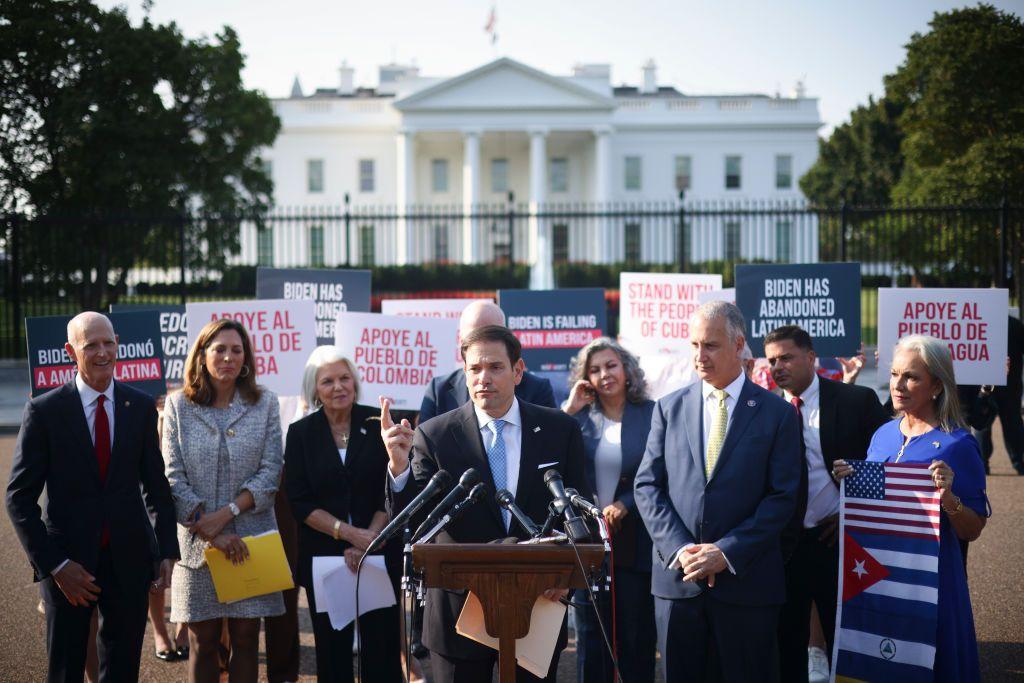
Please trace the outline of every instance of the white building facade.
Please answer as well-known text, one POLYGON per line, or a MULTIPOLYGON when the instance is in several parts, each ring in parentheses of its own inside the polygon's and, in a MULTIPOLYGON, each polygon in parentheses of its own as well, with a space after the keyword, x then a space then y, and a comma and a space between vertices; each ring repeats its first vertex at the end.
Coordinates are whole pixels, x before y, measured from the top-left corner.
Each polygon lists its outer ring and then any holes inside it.
MULTIPOLYGON (((628 206, 678 206, 681 190, 689 203, 711 200, 735 203, 804 201, 796 182, 817 159, 820 120, 817 101, 798 92, 792 97, 755 95, 691 96, 657 84, 653 62, 644 67, 640 86, 612 87, 608 65, 579 65, 570 76, 554 76, 505 57, 453 78, 427 78, 411 67, 381 66, 378 88, 355 88, 352 68, 341 67, 338 87, 303 96, 296 80, 291 97, 273 100, 283 129, 265 157, 275 184, 275 205, 285 213, 298 206, 315 217, 276 235, 243 231, 243 256, 278 265, 336 265, 343 263, 405 264, 429 261, 488 262, 501 247, 496 216, 511 207, 527 218, 509 236, 515 258, 533 263, 554 258, 596 262, 631 260, 672 262, 680 233, 670 221, 602 217, 605 212, 628 206), (360 217, 342 233, 338 224, 345 200, 360 217), (554 215, 567 207, 576 207, 563 218, 554 215)), ((695 227, 684 236, 691 260, 734 258, 774 260, 784 246, 791 260, 817 259, 817 224, 783 225, 765 219, 762 225, 695 227)))

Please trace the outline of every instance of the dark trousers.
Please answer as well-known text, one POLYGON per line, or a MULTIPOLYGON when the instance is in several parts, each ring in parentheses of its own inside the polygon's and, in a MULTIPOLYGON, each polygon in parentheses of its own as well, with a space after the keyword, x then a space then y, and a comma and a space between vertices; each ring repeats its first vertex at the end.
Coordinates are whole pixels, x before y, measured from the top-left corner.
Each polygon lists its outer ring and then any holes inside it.
MULTIPOLYGON (((615 613, 617 656, 623 683, 646 683, 654 680, 656 644, 657 637, 654 614, 654 599, 651 594, 651 573, 619 568, 615 570, 615 613)), ((587 604, 587 609, 575 608, 575 617, 577 649, 577 679, 579 683, 610 683, 615 680, 612 663, 587 591, 577 590, 572 602, 587 604)), ((613 639, 611 600, 610 591, 602 591, 596 595, 609 641, 613 639)))
POLYGON ((674 683, 692 682, 697 683, 719 679, 727 683, 745 683, 749 681, 778 682, 778 660, 776 642, 776 631, 779 610, 777 606, 752 606, 723 603, 709 596, 710 589, 693 598, 683 599, 655 598, 655 613, 658 636, 658 645, 662 658, 665 680, 674 683), (715 658, 712 653, 717 653, 717 666, 713 663, 715 658))
MULTIPOLYGON (((285 611, 283 615, 265 618, 264 623, 266 646, 267 676, 269 683, 279 683, 298 680, 299 675, 300 657, 299 623, 298 618, 298 587, 283 592, 285 611)), ((294 575, 297 564, 297 525, 282 486, 278 490, 275 500, 275 515, 287 559, 294 575)))
POLYGON ((45 606, 47 631, 48 683, 81 683, 84 678, 86 655, 93 609, 99 609, 97 640, 99 664, 99 680, 104 683, 138 680, 143 641, 147 622, 148 586, 143 580, 137 586, 123 586, 115 576, 110 553, 105 550, 101 552, 95 576, 101 591, 95 607, 75 607, 70 604, 51 577, 40 582, 40 590, 45 606))
MULTIPOLYGON (((473 660, 450 658, 430 650, 430 658, 432 674, 432 680, 436 683, 488 683, 492 680, 498 657, 496 650, 494 655, 485 659, 473 660)), ((542 679, 538 678, 520 667, 516 668, 516 683, 531 683, 542 681, 549 683, 555 683, 557 678, 557 668, 560 652, 556 649, 547 676, 542 679)))
MULTIPOLYGON (((363 659, 362 666, 363 680, 385 683, 400 683, 403 679, 400 661, 399 616, 397 605, 388 608, 372 611, 360 616, 360 653, 363 659)), ((354 665, 353 648, 354 622, 340 630, 333 629, 328 613, 316 613, 314 590, 306 590, 312 622, 316 653, 317 679, 322 683, 350 683, 354 681, 354 665)))
MULTIPOLYGON (((992 394, 998 406, 998 415, 1003 433, 1004 441, 1010 461, 1019 472, 1024 470, 1024 420, 1021 413, 1021 407, 1022 389, 1020 384, 1004 386, 997 386, 992 394)), ((983 457, 987 465, 993 451, 991 428, 983 431, 981 441, 983 457)))
POLYGON ((831 548, 818 540, 822 528, 803 529, 792 556, 786 565, 786 592, 787 600, 780 611, 778 629, 781 681, 808 681, 808 657, 809 623, 811 602, 815 602, 827 645, 827 654, 831 659, 836 615, 838 575, 838 543, 831 548))

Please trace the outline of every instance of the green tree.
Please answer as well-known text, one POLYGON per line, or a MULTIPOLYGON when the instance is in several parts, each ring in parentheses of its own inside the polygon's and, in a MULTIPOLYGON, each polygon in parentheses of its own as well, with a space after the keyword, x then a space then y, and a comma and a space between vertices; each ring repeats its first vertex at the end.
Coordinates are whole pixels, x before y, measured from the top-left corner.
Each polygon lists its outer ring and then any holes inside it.
POLYGON ((244 60, 236 33, 227 26, 214 39, 186 40, 175 24, 155 25, 147 18, 134 27, 121 9, 106 12, 86 0, 0 0, 0 210, 20 212, 30 221, 21 232, 26 263, 32 264, 34 281, 53 283, 65 292, 77 294, 80 306, 96 309, 114 300, 133 264, 176 264, 180 222, 174 218, 200 210, 212 220, 188 221, 185 236, 197 261, 213 269, 223 264, 226 255, 238 249, 237 215, 258 213, 269 205, 273 185, 261 166, 259 151, 274 142, 280 124, 264 94, 243 88, 240 75, 244 60))

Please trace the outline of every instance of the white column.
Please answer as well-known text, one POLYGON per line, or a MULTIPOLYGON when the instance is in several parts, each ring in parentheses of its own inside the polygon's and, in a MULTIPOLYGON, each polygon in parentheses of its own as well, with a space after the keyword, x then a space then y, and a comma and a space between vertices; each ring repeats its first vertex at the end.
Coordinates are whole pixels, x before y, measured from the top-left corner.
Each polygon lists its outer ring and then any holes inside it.
POLYGON ((405 265, 419 259, 415 259, 412 253, 413 239, 411 233, 411 226, 404 216, 415 201, 415 132, 404 128, 399 130, 396 140, 396 168, 397 172, 396 195, 396 207, 400 217, 396 223, 396 261, 398 265, 405 265))
POLYGON ((530 140, 530 193, 529 204, 531 216, 529 223, 531 272, 530 273, 530 288, 536 290, 554 288, 554 279, 551 248, 547 221, 536 218, 536 213, 540 211, 545 200, 547 159, 546 152, 546 141, 547 129, 531 128, 529 132, 530 140))
POLYGON ((476 263, 480 258, 480 237, 476 221, 469 216, 476 209, 480 199, 480 140, 481 132, 477 130, 466 130, 464 134, 463 170, 462 183, 462 207, 464 215, 462 241, 462 261, 466 264, 476 263))
MULTIPOLYGON (((599 126, 594 129, 595 141, 595 181, 593 199, 598 211, 609 211, 611 198, 611 134, 612 130, 610 126, 599 126)), ((596 263, 605 263, 614 261, 616 252, 613 239, 613 225, 610 219, 598 219, 597 229, 597 238, 592 241, 594 248, 591 258, 596 263)))

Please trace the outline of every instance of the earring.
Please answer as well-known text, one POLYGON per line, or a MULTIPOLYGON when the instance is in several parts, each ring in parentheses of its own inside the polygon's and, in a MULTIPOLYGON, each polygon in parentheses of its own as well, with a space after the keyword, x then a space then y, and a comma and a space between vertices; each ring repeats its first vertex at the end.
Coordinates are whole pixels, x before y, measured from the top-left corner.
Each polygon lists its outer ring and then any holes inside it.
POLYGON ((937 394, 932 396, 934 402, 934 400, 937 400, 938 396, 937 394))
POLYGON ((241 370, 239 374, 240 377, 247 377, 250 373, 250 369, 248 365, 243 365, 241 370))

